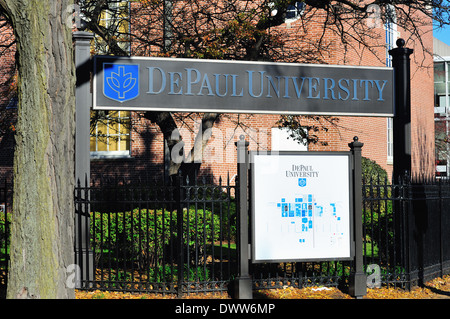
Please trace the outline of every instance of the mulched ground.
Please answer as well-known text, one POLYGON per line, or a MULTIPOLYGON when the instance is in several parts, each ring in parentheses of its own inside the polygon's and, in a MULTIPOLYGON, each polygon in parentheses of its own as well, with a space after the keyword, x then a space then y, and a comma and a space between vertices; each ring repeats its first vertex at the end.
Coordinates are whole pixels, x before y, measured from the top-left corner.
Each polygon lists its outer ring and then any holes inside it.
MULTIPOLYGON (((416 287, 410 291, 397 288, 390 288, 368 289, 367 294, 363 299, 450 299, 450 274, 428 282, 422 287, 416 287)), ((273 289, 254 291, 254 299, 353 299, 350 295, 344 293, 337 288, 319 287, 308 287, 300 289, 291 287, 287 287, 279 289, 273 289)), ((76 299, 174 299, 177 297, 171 295, 165 296, 154 294, 139 294, 115 292, 93 291, 89 292, 83 291, 76 291, 76 299)), ((225 291, 221 293, 202 293, 186 295, 181 299, 232 299, 225 291)))

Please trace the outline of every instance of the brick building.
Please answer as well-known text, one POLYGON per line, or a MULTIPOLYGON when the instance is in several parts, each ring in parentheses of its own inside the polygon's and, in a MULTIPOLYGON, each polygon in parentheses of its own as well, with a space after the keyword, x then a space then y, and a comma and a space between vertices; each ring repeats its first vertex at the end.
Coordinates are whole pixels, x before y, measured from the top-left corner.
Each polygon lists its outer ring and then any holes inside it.
MULTIPOLYGON (((428 26, 421 27, 421 42, 411 36, 410 32, 396 27, 395 14, 384 23, 379 23, 371 27, 379 34, 379 38, 373 38, 370 51, 352 39, 345 46, 332 29, 324 31, 319 28, 325 17, 318 15, 310 20, 307 34, 302 34, 303 3, 298 3, 298 7, 290 7, 283 23, 269 30, 281 37, 288 43, 285 51, 302 51, 314 55, 314 44, 325 39, 329 49, 326 54, 317 52, 322 63, 342 65, 390 66, 390 57, 387 51, 394 46, 395 40, 400 37, 408 40, 407 45, 415 50, 411 58, 412 112, 412 159, 413 173, 434 174, 433 56, 422 49, 427 48, 432 52, 433 42, 431 19, 428 26)), ((364 143, 363 156, 374 160, 391 175, 393 159, 392 148, 392 119, 381 117, 340 117, 332 123, 322 120, 323 126, 315 119, 306 117, 300 118, 304 125, 318 124, 319 130, 308 132, 319 136, 319 143, 305 146, 287 138, 288 132, 277 125, 280 115, 234 114, 223 114, 216 120, 212 130, 212 135, 204 151, 200 174, 212 175, 217 183, 219 176, 225 179, 229 173, 230 179, 236 174, 236 151, 234 143, 242 133, 250 143, 249 150, 292 150, 347 151, 349 143, 355 135, 364 143)), ((167 172, 168 160, 170 155, 164 141, 163 134, 158 126, 136 112, 109 112, 110 120, 106 117, 92 128, 91 147, 91 175, 93 179, 102 178, 106 176, 123 177, 127 179, 143 178, 167 172)), ((180 114, 174 117, 186 147, 184 151, 189 152, 202 119, 197 114, 180 114)), ((131 40, 127 42, 126 49, 132 55, 162 54, 161 49, 156 46, 145 48, 131 40)), ((11 162, 1 161, 2 173, 8 172, 11 162)), ((122 27, 133 29, 134 25, 139 25, 140 21, 135 21, 132 16, 128 25, 122 27)), ((105 23, 110 23, 108 16, 104 16, 105 23)), ((137 32, 145 32, 141 27, 137 32)))

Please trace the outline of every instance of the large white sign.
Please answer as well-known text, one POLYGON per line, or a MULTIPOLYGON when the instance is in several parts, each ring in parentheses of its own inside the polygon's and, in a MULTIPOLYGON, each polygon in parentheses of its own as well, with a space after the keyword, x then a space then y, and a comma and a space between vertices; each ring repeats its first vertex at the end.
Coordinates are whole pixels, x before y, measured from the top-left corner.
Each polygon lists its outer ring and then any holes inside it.
POLYGON ((252 254, 252 262, 270 262, 320 260, 351 259, 353 255, 352 243, 351 172, 350 163, 351 155, 347 152, 278 152, 274 154, 251 152, 252 178, 252 223, 253 227, 252 254))

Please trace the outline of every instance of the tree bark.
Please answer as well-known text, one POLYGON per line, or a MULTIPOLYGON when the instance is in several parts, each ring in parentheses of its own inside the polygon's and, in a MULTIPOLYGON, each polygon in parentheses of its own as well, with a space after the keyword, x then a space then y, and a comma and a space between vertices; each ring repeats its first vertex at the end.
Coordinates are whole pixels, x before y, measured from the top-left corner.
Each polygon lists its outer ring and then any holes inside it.
POLYGON ((180 134, 177 124, 170 112, 145 112, 144 117, 145 118, 158 125, 162 132, 164 139, 168 146, 170 155, 169 176, 177 176, 181 168, 183 175, 187 176, 188 175, 193 178, 200 167, 203 157, 203 153, 211 136, 213 127, 216 120, 220 117, 220 113, 204 113, 202 117, 201 125, 194 141, 192 149, 187 154, 186 152, 185 145, 180 134))
POLYGON ((7 298, 74 298, 74 288, 70 285, 66 285, 67 275, 66 270, 69 265, 74 263, 74 249, 73 245, 74 227, 74 205, 73 201, 74 179, 74 157, 75 73, 73 61, 71 26, 64 25, 67 17, 66 10, 72 2, 68 0, 0 0, 0 6, 7 14, 12 24, 17 42, 18 84, 18 120, 16 130, 16 146, 14 160, 14 179, 13 216, 11 233, 10 266, 8 276, 7 298))

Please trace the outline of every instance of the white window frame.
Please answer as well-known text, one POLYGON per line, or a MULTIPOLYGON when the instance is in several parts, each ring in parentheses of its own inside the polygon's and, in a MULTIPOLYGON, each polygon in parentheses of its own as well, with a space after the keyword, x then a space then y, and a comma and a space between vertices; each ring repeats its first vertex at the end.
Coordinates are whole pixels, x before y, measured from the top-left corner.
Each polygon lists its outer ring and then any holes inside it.
POLYGON ((387 164, 393 164, 393 118, 387 118, 387 164))
POLYGON ((386 21, 384 25, 385 34, 386 38, 386 66, 388 67, 392 67, 392 58, 390 54, 389 55, 389 50, 393 49, 397 39, 400 37, 397 27, 397 19, 395 9, 392 5, 388 5, 387 8, 388 12, 386 17, 386 21))
MULTIPOLYGON (((387 7, 386 21, 384 27, 386 38, 386 67, 392 67, 392 57, 389 53, 389 50, 393 49, 394 45, 396 41, 399 37, 399 33, 397 29, 397 19, 395 10, 395 6, 389 5, 387 7)), ((387 118, 387 164, 393 164, 393 118, 387 118)))

